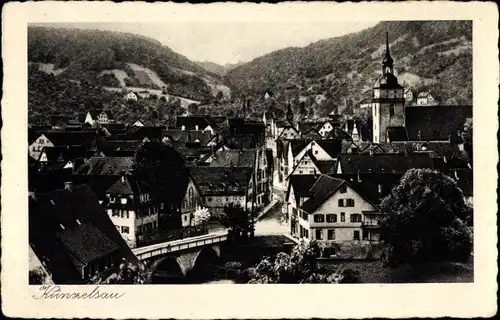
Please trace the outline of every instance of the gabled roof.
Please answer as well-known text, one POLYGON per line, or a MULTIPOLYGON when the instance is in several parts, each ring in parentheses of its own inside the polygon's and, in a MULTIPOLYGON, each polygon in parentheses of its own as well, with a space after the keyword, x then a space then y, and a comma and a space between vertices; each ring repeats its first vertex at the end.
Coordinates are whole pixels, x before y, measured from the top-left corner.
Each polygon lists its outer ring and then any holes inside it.
POLYGON ((314 184, 309 191, 311 197, 302 205, 301 209, 309 213, 313 212, 325 202, 341 185, 346 182, 343 180, 328 176, 329 175, 322 175, 314 184))
POLYGON ((198 129, 202 130, 209 126, 215 130, 217 129, 219 124, 225 121, 225 118, 221 121, 220 117, 213 117, 205 115, 193 115, 191 116, 177 116, 176 121, 176 127, 180 127, 184 126, 187 129, 195 129, 198 125, 198 129))
POLYGON ((251 175, 253 171, 250 167, 237 167, 232 168, 228 167, 212 166, 195 166, 190 168, 190 172, 194 182, 200 192, 203 196, 216 195, 242 195, 246 194, 251 175))
POLYGON ((101 205, 100 205, 96 196, 86 184, 80 186, 73 186, 72 190, 59 190, 38 194, 30 198, 29 207, 29 239, 30 245, 35 253, 51 273, 53 281, 58 284, 82 283, 80 265, 112 252, 116 253, 115 259, 125 258, 135 263, 137 259, 116 229, 101 205))
POLYGON ((113 184, 106 192, 107 193, 117 195, 117 194, 124 195, 137 195, 151 191, 151 188, 145 183, 134 178, 129 175, 124 175, 113 184))
POLYGON ((458 131, 463 129, 463 126, 467 118, 472 118, 472 106, 409 106, 405 108, 405 124, 408 134, 409 140, 415 141, 420 140, 447 140, 454 137, 458 131))
POLYGON ((119 246, 111 240, 95 227, 87 224, 85 225, 80 225, 73 229, 61 231, 57 236, 64 248, 80 261, 87 264, 114 252, 118 250, 119 246))
POLYGON ((108 157, 132 157, 140 147, 142 142, 141 140, 118 140, 102 138, 103 139, 99 139, 99 150, 104 153, 108 157))
POLYGON ((297 156, 311 141, 312 140, 299 139, 289 140, 289 145, 291 148, 293 157, 297 156))
POLYGON ((129 172, 132 168, 134 161, 132 157, 93 157, 88 160, 77 170, 76 174, 81 175, 111 175, 118 176, 125 172, 129 172))
POLYGON ((318 145, 333 158, 337 157, 341 152, 342 150, 342 140, 340 139, 327 139, 323 140, 317 140, 314 142, 318 145))
POLYGON ((182 143, 194 142, 198 140, 201 146, 205 146, 213 137, 211 133, 207 131, 197 130, 188 130, 170 129, 168 130, 163 130, 161 134, 163 138, 164 137, 170 137, 173 141, 184 142, 182 143))
POLYGON ((430 94, 430 92, 421 92, 418 94, 418 98, 424 98, 429 96, 430 94))
POLYGON ((398 154, 390 153, 375 153, 373 154, 345 154, 339 155, 337 165, 341 166, 342 173, 347 174, 351 173, 353 174, 358 172, 363 173, 403 173, 412 168, 434 168, 429 153, 423 153, 398 154))
POLYGON ((307 197, 311 195, 309 191, 318 178, 318 175, 294 175, 289 177, 288 191, 286 201, 290 200, 289 199, 289 194, 292 187, 293 189, 294 195, 297 202, 300 197, 307 197))

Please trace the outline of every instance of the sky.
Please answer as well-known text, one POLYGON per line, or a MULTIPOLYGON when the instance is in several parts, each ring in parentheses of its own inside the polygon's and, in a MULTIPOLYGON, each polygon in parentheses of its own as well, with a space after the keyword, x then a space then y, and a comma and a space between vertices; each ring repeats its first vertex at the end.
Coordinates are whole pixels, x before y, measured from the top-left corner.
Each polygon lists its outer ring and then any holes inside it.
POLYGON ((299 21, 297 22, 177 22, 167 23, 66 23, 50 24, 53 26, 120 31, 151 37, 159 41, 176 52, 194 61, 208 61, 222 64, 246 62, 270 52, 288 47, 302 47, 316 41, 359 31, 374 26, 378 21, 346 22, 307 22, 299 21))

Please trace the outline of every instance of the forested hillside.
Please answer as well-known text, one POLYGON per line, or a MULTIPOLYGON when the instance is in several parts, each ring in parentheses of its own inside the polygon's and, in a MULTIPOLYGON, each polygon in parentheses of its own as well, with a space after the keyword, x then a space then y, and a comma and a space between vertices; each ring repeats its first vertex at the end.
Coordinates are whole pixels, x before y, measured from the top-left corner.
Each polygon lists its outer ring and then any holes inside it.
POLYGON ((209 72, 185 57, 173 51, 159 42, 142 36, 109 31, 35 27, 28 27, 28 62, 43 63, 43 67, 51 69, 60 77, 76 80, 87 80, 113 87, 120 86, 122 81, 127 86, 161 89, 163 85, 167 87, 168 93, 196 100, 201 100, 215 95, 212 86, 223 84, 219 76, 209 72))
POLYGON ((381 62, 385 44, 385 33, 389 32, 391 53, 395 61, 395 70, 401 84, 418 92, 429 89, 441 104, 472 104, 472 21, 426 21, 412 22, 403 22, 382 22, 371 28, 352 34, 320 41, 303 48, 288 48, 265 55, 231 70, 226 75, 229 80, 239 91, 261 96, 265 90, 270 89, 283 100, 305 101, 310 107, 315 108, 314 113, 322 116, 334 105, 344 108, 348 105, 355 105, 371 87, 381 72, 381 62), (318 96, 324 103, 314 103, 318 96), (330 107, 326 109, 325 103, 329 103, 330 107))

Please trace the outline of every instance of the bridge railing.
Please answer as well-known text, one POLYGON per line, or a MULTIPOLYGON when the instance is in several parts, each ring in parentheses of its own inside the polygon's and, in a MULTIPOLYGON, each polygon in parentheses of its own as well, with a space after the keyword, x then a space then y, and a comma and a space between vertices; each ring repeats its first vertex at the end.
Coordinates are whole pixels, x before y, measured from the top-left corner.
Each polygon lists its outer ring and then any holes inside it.
POLYGON ((160 232, 153 232, 145 234, 138 236, 138 247, 146 246, 164 242, 167 242, 187 238, 208 234, 208 225, 201 225, 199 226, 192 226, 184 227, 181 229, 171 230, 160 232))

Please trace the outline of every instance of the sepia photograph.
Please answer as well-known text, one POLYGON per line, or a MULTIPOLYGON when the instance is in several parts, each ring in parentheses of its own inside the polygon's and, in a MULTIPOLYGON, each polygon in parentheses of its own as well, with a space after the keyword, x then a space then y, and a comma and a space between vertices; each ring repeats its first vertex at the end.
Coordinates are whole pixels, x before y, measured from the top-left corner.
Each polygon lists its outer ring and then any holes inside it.
MULTIPOLYGON (((477 171, 487 168, 485 150, 496 143, 494 135, 487 147, 485 134, 472 131, 479 111, 496 107, 478 103, 477 50, 477 21, 465 15, 452 19, 365 16, 361 19, 268 19, 258 22, 247 19, 173 19, 152 19, 140 14, 141 19, 27 20, 25 52, 25 89, 17 91, 24 97, 16 107, 25 124, 15 146, 25 156, 16 160, 27 180, 25 193, 15 198, 25 203, 27 249, 19 251, 25 282, 34 300, 66 300, 99 299, 137 301, 131 288, 154 288, 180 297, 196 290, 193 301, 210 294, 205 290, 258 290, 264 299, 282 285, 314 295, 310 285, 334 289, 337 295, 359 288, 377 288, 370 285, 478 285, 478 260, 487 257, 478 250, 478 219, 495 219, 496 209, 484 205, 489 180, 476 181, 495 174, 477 171)), ((2 104, 2 147, 12 137, 6 130, 7 113, 13 105, 4 97, 2 104)), ((2 178, 2 206, 9 190, 2 178)), ((475 130, 498 130, 496 118, 493 125, 475 130)), ((8 172, 2 163, 2 176, 8 172)))
MULTIPOLYGON (((281 38, 276 51, 267 52, 266 37, 256 37, 250 53, 238 41, 214 57, 201 40, 207 30, 237 29, 239 24, 82 24, 40 24, 28 26, 28 98, 29 190, 30 284, 52 282, 56 284, 102 283, 153 284, 240 283, 344 283, 473 282, 472 21, 381 21, 370 24, 338 23, 312 25, 325 39, 306 33, 281 38), (185 32, 163 35, 165 29, 185 32)), ((277 31, 300 29, 300 24, 273 24, 244 27, 250 38, 261 29, 277 31)), ((230 43, 235 34, 222 32, 214 42, 230 43)))

